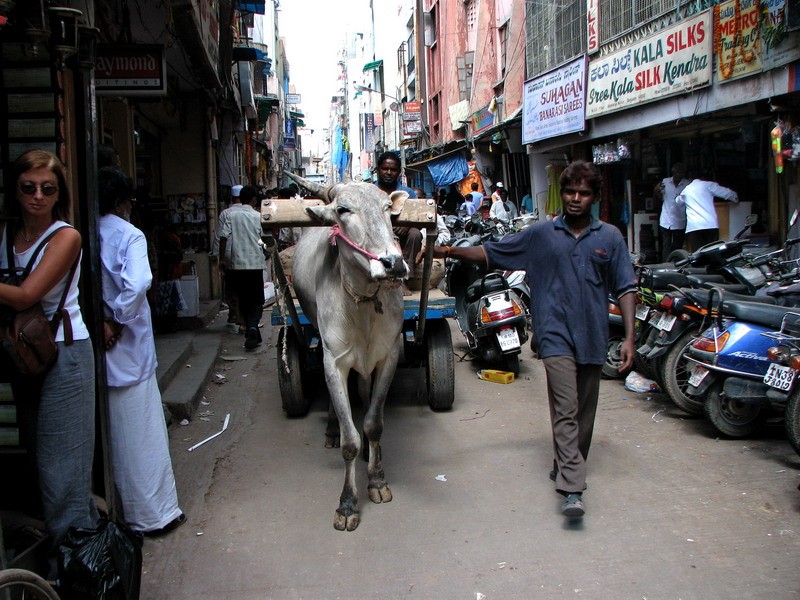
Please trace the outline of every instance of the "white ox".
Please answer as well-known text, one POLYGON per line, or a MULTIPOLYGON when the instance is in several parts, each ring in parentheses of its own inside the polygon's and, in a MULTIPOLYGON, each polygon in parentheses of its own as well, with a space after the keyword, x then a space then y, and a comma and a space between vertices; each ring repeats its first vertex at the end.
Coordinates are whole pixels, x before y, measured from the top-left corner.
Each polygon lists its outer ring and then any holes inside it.
MULTIPOLYGON (((392 230, 391 216, 399 213, 407 193, 395 192, 389 197, 375 185, 367 183, 346 183, 327 188, 296 178, 299 183, 316 193, 330 204, 306 208, 307 214, 329 227, 313 227, 304 230, 296 246, 293 261, 293 282, 297 297, 305 314, 318 330, 322 341, 325 378, 339 427, 342 453, 345 463, 345 481, 334 521, 336 530, 354 530, 360 521, 354 462, 361 451, 361 436, 354 423, 348 391, 348 376, 352 369, 358 374, 358 390, 366 409, 363 431, 369 443, 368 482, 369 496, 373 503, 389 502, 392 498, 381 463, 380 439, 383 429, 384 405, 402 347, 403 299, 400 282, 410 274, 392 230)), ((329 422, 326 446, 334 446, 332 428, 329 422)))

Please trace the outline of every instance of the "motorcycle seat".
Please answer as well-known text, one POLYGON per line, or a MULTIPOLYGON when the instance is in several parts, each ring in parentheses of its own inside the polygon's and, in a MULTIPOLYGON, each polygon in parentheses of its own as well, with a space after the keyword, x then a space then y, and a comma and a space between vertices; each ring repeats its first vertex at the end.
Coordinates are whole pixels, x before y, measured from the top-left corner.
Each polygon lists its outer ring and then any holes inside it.
POLYGON ((482 286, 482 280, 477 280, 468 286, 465 297, 468 303, 474 302, 484 295, 490 293, 509 289, 507 282, 504 278, 500 277, 484 278, 482 286))
POLYGON ((777 330, 781 328, 784 317, 789 313, 798 315, 791 329, 794 331, 800 331, 800 309, 796 308, 749 302, 729 300, 723 302, 721 308, 723 313, 744 321, 777 330))
POLYGON ((678 287, 698 287, 705 283, 724 283, 725 279, 721 275, 701 273, 703 274, 687 274, 680 271, 672 270, 657 270, 650 273, 649 277, 644 277, 642 283, 653 290, 670 290, 671 286, 678 287))
MULTIPOLYGON (((721 290, 721 293, 715 293, 714 300, 716 305, 721 300, 723 301, 728 300, 750 302, 773 305, 777 304, 777 299, 767 296, 753 296, 733 293, 726 290, 721 290)), ((682 288, 681 293, 694 303, 702 307, 706 307, 712 293, 712 289, 682 288)))
POLYGON ((707 289, 715 288, 732 293, 738 294, 742 294, 746 295, 748 290, 747 286, 743 284, 722 283, 712 282, 703 282, 700 287, 707 289))

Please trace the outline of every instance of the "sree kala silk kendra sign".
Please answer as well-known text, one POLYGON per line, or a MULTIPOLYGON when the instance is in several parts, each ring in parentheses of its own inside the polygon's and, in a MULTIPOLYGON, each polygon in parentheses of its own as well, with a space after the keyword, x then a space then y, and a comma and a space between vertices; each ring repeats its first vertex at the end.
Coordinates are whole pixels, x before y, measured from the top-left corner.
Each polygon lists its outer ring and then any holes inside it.
POLYGON ((568 133, 583 131, 585 127, 585 57, 580 58, 525 83, 523 94, 522 143, 527 144, 568 133))
POLYGON ((692 18, 684 20, 658 34, 620 51, 590 62, 588 69, 587 100, 586 117, 590 118, 604 114, 621 110, 708 85, 711 83, 713 35, 711 24, 711 11, 706 11, 692 18))

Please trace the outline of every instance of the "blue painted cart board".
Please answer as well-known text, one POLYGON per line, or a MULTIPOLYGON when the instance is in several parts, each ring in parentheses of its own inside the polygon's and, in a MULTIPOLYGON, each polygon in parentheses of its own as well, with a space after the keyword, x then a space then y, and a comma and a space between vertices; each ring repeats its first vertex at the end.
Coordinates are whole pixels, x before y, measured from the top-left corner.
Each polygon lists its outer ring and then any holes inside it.
MULTIPOLYGON (((429 293, 428 303, 426 311, 426 320, 446 318, 455 316, 455 299, 447 296, 439 289, 432 289, 429 293)), ((410 320, 415 321, 419 319, 419 295, 418 291, 409 296, 404 298, 404 320, 410 320)), ((292 325, 291 317, 281 313, 280 302, 273 304, 271 322, 273 326, 292 325)), ((295 299, 295 306, 301 326, 310 324, 298 302, 295 299)))

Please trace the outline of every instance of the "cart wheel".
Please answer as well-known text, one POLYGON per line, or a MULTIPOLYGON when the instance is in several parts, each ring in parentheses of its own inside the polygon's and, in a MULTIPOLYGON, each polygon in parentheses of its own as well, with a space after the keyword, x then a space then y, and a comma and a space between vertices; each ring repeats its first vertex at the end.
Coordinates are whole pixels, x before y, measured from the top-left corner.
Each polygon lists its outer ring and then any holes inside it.
POLYGON ((5 598, 7 593, 11 599, 22 598, 28 598, 32 600, 58 600, 59 597, 55 590, 48 584, 48 582, 35 573, 20 569, 5 569, 0 574, 0 596, 5 598))
POLYGON ((309 409, 309 403, 303 394, 302 379, 302 368, 300 354, 300 346, 293 329, 282 327, 279 333, 277 350, 279 385, 283 408, 289 417, 300 417, 306 415, 309 409))
POLYGON ((428 401, 432 410, 439 411, 449 410, 452 406, 454 401, 454 373, 452 339, 448 323, 443 319, 436 319, 428 322, 425 335, 427 352, 426 370, 428 401))

